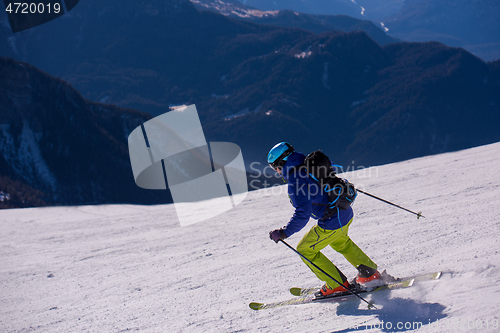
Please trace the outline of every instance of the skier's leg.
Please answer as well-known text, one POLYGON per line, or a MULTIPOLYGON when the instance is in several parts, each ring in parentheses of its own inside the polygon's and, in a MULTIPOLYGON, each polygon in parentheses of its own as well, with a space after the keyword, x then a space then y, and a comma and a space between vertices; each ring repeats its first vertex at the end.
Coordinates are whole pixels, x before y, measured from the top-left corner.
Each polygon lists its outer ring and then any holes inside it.
POLYGON ((348 231, 349 227, 353 220, 352 218, 349 223, 341 229, 337 229, 338 235, 329 243, 333 249, 340 253, 362 274, 361 270, 376 271, 377 266, 356 244, 352 241, 348 235, 348 231))
MULTIPOLYGON (((323 248, 330 244, 330 241, 336 237, 337 233, 340 229, 336 230, 326 230, 316 225, 301 239, 297 246, 297 251, 306 257, 336 280, 343 283, 348 280, 345 276, 325 255, 320 252, 323 248)), ((307 266, 314 272, 319 279, 326 282, 331 289, 338 287, 337 283, 320 271, 305 260, 302 259, 307 266)))

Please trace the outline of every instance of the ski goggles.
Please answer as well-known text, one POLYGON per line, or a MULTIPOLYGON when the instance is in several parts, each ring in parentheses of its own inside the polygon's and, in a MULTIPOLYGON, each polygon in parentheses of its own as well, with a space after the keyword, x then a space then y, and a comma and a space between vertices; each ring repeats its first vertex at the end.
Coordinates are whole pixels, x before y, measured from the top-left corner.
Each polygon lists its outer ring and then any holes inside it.
POLYGON ((288 149, 281 154, 275 161, 269 163, 270 167, 274 170, 276 171, 281 170, 284 165, 285 165, 287 157, 292 153, 294 152, 294 148, 290 145, 286 145, 288 146, 288 149))

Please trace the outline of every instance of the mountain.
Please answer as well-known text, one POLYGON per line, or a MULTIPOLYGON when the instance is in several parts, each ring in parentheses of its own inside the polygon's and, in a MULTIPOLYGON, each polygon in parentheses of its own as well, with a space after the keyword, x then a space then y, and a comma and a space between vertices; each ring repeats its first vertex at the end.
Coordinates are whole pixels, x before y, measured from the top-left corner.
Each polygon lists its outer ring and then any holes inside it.
POLYGON ((400 12, 384 20, 384 26, 388 28, 388 34, 404 40, 421 42, 434 40, 439 41, 447 45, 465 48, 477 56, 489 61, 500 59, 500 23, 498 19, 500 11, 500 2, 488 0, 406 0, 400 12))
MULTIPOLYGON (((78 205, 119 203, 150 204, 171 203, 172 199, 169 191, 158 191, 144 190, 136 186, 132 172, 128 149, 128 137, 132 130, 152 118, 149 114, 130 109, 126 109, 107 104, 92 102, 85 99, 68 83, 50 75, 26 63, 0 57, 0 161, 0 209, 11 208, 56 205, 78 205)), ((252 189, 270 186, 279 182, 253 170, 248 179, 252 189)))
MULTIPOLYGON (((252 96, 262 96, 261 87, 269 87, 271 98, 263 101, 258 112, 220 122, 220 127, 212 127, 223 133, 229 133, 232 141, 239 142, 244 146, 271 147, 270 143, 285 140, 298 141, 305 153, 321 146, 342 163, 353 160, 356 165, 373 165, 473 146, 498 141, 500 137, 494 126, 499 122, 499 62, 487 64, 463 50, 450 48, 438 43, 399 43, 381 47, 372 42, 362 33, 339 34, 316 35, 296 47, 290 56, 276 55, 250 60, 232 73, 227 79, 227 85, 239 87, 242 93, 214 100, 221 108, 230 103, 238 103, 252 96), (285 119, 297 120, 301 127, 295 127, 285 119), (245 78, 260 76, 259 79, 250 84, 245 78)), ((256 103, 248 108, 254 111, 256 103)))
POLYGON ((59 204, 65 205, 127 202, 132 203, 164 203, 170 200, 165 192, 142 190, 135 185, 128 155, 127 139, 130 132, 152 116, 133 110, 120 108, 110 105, 87 101, 77 91, 64 81, 49 75, 28 64, 5 58, 0 58, 0 160, 0 189, 10 195, 10 200, 5 200, 0 203, 0 208, 40 206, 59 204))
MULTIPOLYGON (((142 206, 138 205, 115 205, 14 209, 0 211, 0 247, 2 251, 2 301, 1 324, 4 332, 179 332, 188 333, 211 332, 391 332, 400 331, 435 332, 494 332, 498 328, 500 259, 498 248, 500 204, 500 179, 497 175, 500 162, 500 143, 462 151, 425 157, 348 173, 341 175, 369 192, 415 211, 423 211, 425 218, 416 219, 413 215, 359 193, 354 205, 355 217, 349 229, 349 236, 382 270, 399 277, 442 270, 441 280, 416 283, 412 288, 379 292, 365 296, 379 308, 370 311, 363 302, 353 299, 338 303, 326 302, 257 311, 248 308, 249 302, 270 302, 290 299, 289 287, 321 287, 321 283, 295 253, 282 244, 271 241, 267 232, 286 224, 293 212, 284 186, 251 192, 242 203, 226 213, 191 226, 180 227, 173 205, 142 206)), ((323 252, 351 279, 357 272, 343 256, 326 248, 323 252)), ((315 223, 312 219, 303 230, 284 240, 294 247, 315 223)))
POLYGON ((240 0, 240 2, 248 6, 264 10, 281 10, 286 9, 304 13, 315 14, 338 15, 345 15, 357 18, 362 18, 362 11, 355 1, 347 0, 275 0, 271 1, 261 0, 240 0))
POLYGON ((500 61, 487 63, 460 48, 451 48, 439 43, 398 43, 381 46, 363 32, 326 31, 318 34, 300 29, 262 25, 230 18, 208 11, 198 11, 190 1, 150 1, 147 6, 132 0, 110 1, 103 6, 101 2, 89 0, 81 3, 63 17, 36 28, 13 35, 4 30, 0 37, 0 53, 28 62, 67 81, 87 100, 105 102, 123 108, 131 108, 157 115, 169 111, 169 106, 181 104, 196 104, 207 141, 224 141, 237 143, 241 147, 246 164, 261 169, 268 165, 264 159, 271 146, 280 141, 289 141, 300 151, 307 153, 321 148, 338 164, 346 166, 369 166, 471 147, 500 140, 496 124, 500 121, 500 61))
MULTIPOLYGON (((167 111, 169 106, 188 102, 192 95, 198 95, 200 89, 214 93, 211 87, 222 84, 220 79, 229 69, 248 57, 255 56, 279 46, 274 44, 284 33, 275 33, 275 29, 227 19, 214 13, 199 13, 188 0, 150 1, 147 6, 132 0, 107 2, 100 12, 101 1, 91 0, 83 2, 61 18, 30 30, 12 34, 4 26, 0 39, 0 55, 9 57, 32 64, 49 73, 69 81, 85 98, 140 110, 156 115, 167 111), (242 39, 229 46, 237 36, 253 35, 268 34, 268 41, 260 48, 253 48, 242 39), (232 48, 236 51, 226 55, 219 53, 232 48)), ((298 31, 288 36, 293 39, 299 38, 307 33, 298 31)), ((279 44, 287 44, 287 40, 281 40, 279 44)))
MULTIPOLYGON (((361 0, 339 1, 318 0, 276 1, 248 0, 240 0, 239 3, 254 7, 263 10, 292 10, 298 12, 307 13, 317 15, 344 15, 360 19, 366 19, 373 20, 378 22, 382 19, 398 13, 403 5, 404 0, 361 0)), ((237 0, 191 0, 194 2, 233 3, 237 0)))
POLYGON ((242 19, 261 24, 275 25, 285 27, 299 28, 317 33, 331 30, 347 32, 356 31, 363 31, 375 41, 381 45, 398 42, 399 40, 389 36, 379 27, 370 21, 354 18, 344 15, 322 15, 301 13, 289 10, 269 11, 265 11, 246 6, 235 0, 228 0, 224 1, 218 0, 190 0, 196 7, 203 10, 210 10, 224 15, 229 17, 242 19))
MULTIPOLYGON (((352 0, 351 3, 320 0, 296 1, 277 1, 241 0, 241 3, 263 10, 284 10, 284 9, 318 15, 347 15, 355 18, 369 20, 381 25, 391 37, 407 41, 425 42, 430 41, 438 41, 452 47, 462 47, 486 61, 500 60, 500 29, 498 17, 500 10, 500 2, 493 0, 476 0, 472 1, 464 0, 390 0, 386 1, 376 0, 352 0)), ((210 0, 193 0, 197 2, 213 2, 210 0)), ((224 1, 212 1, 219 4, 224 1)))
POLYGON ((401 9, 404 3, 404 0, 355 0, 356 4, 360 7, 363 13, 363 18, 371 20, 375 22, 379 22, 384 19, 390 16, 397 14, 401 9))

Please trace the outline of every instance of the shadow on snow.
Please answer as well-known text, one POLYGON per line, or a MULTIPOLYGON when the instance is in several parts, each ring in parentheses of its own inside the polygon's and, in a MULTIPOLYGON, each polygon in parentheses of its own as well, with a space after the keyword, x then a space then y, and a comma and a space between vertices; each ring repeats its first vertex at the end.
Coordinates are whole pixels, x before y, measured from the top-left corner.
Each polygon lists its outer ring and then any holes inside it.
POLYGON ((383 294, 379 294, 372 298, 378 309, 368 309, 365 303, 358 299, 345 302, 340 302, 337 308, 337 315, 352 316, 366 316, 371 318, 356 325, 353 319, 351 326, 345 329, 331 332, 339 333, 344 332, 355 332, 374 329, 379 329, 383 332, 400 332, 414 330, 436 322, 447 316, 444 312, 445 306, 438 303, 426 303, 411 299, 399 298, 390 298, 390 291, 383 294))

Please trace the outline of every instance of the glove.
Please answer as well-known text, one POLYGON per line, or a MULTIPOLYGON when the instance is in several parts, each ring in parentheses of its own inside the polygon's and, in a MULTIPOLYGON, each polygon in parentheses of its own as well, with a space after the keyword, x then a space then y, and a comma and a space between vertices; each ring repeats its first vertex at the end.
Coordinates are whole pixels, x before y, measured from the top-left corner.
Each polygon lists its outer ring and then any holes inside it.
POLYGON ((271 239, 276 243, 280 240, 286 239, 287 237, 283 230, 284 229, 276 229, 276 230, 269 232, 270 238, 271 239))

